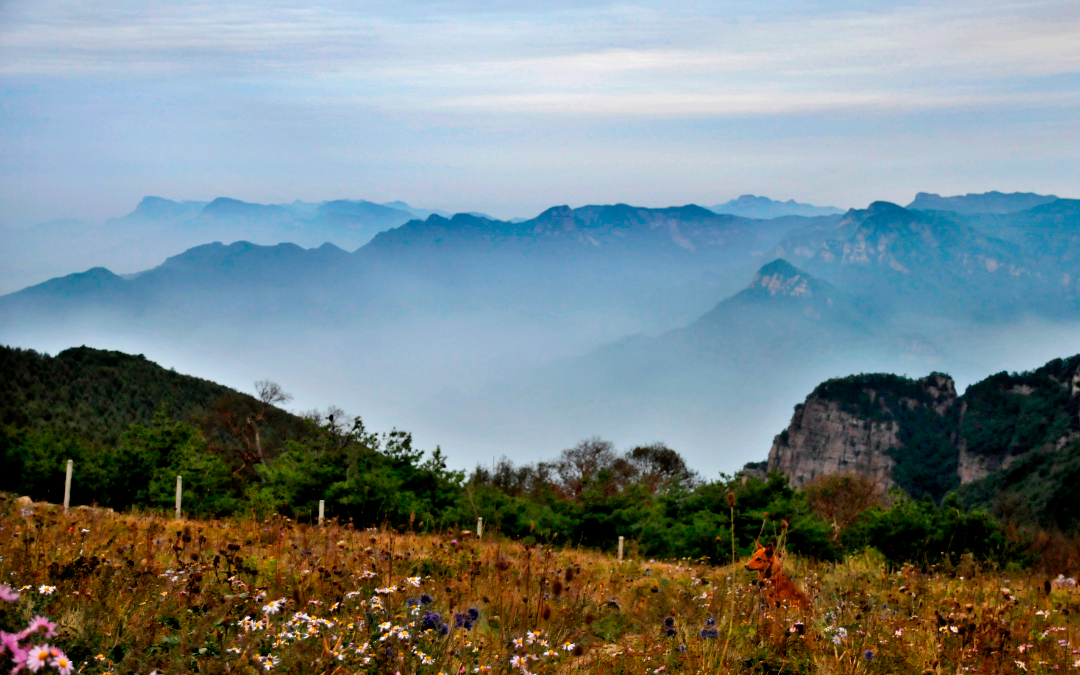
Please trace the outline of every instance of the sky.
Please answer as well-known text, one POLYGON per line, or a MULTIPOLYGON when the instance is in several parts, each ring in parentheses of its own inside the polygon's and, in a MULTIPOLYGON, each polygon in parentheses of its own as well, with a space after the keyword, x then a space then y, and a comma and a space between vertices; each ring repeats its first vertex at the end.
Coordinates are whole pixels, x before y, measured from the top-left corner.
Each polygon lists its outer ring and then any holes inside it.
POLYGON ((1075 196, 1080 172, 1080 3, 1070 0, 1039 2, 546 2, 515 0, 289 3, 150 2, 129 0, 0 0, 0 226, 18 226, 65 217, 97 222, 129 212, 143 195, 206 201, 222 195, 259 203, 337 199, 403 200, 418 207, 482 211, 499 217, 532 216, 551 205, 626 202, 644 206, 719 203, 745 193, 847 208, 879 199, 908 203, 918 190, 957 195, 994 189, 1075 196))

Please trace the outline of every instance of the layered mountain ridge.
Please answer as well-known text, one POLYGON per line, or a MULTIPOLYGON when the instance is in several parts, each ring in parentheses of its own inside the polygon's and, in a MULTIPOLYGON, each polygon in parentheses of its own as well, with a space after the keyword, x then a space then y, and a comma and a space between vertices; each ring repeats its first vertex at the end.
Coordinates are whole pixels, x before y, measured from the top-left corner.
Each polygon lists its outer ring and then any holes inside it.
MULTIPOLYGON (((271 375, 329 389, 311 399, 340 401, 372 413, 379 427, 407 426, 434 444, 496 454, 521 443, 550 450, 596 434, 630 442, 665 439, 707 468, 732 457, 760 455, 796 398, 822 381, 850 372, 950 372, 962 383, 999 366, 1022 371, 1055 353, 1076 352, 1079 208, 1073 200, 1056 200, 1014 213, 966 214, 913 210, 883 201, 836 216, 748 219, 691 205, 654 210, 622 204, 551 208, 532 219, 512 223, 469 214, 415 218, 380 233, 352 253, 330 244, 311 249, 293 244, 218 243, 196 246, 136 275, 116 275, 102 269, 58 279, 0 298, 0 341, 56 351, 76 341, 148 352, 165 363, 210 363, 215 378, 235 386, 271 375)), ((296 212, 348 212, 352 204, 289 205, 296 212)), ((196 208, 154 203, 164 214, 196 208)))

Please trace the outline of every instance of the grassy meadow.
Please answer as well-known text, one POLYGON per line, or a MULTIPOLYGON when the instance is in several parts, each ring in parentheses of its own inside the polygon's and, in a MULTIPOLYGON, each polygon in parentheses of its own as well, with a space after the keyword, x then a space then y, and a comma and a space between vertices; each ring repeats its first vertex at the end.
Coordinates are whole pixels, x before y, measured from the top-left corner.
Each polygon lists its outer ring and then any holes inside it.
POLYGON ((892 570, 872 551, 829 564, 788 556, 787 573, 814 599, 812 616, 763 607, 754 575, 739 563, 718 568, 690 560, 656 561, 559 546, 527 545, 488 533, 480 540, 473 532, 411 533, 407 529, 353 529, 328 520, 323 526, 296 523, 284 517, 178 521, 155 516, 20 503, 8 497, 0 506, 0 574, 20 598, 0 606, 4 631, 17 631, 39 615, 57 623, 49 643, 63 650, 80 673, 447 673, 932 673, 1066 672, 1080 669, 1078 596, 1040 576, 981 568, 972 561, 920 570, 910 566, 892 570))

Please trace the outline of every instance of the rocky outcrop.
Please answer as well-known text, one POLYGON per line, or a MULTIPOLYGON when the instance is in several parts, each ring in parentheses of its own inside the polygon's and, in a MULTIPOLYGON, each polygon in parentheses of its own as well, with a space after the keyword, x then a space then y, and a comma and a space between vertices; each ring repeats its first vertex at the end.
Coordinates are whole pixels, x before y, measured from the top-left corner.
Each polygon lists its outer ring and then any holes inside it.
POLYGON ((789 427, 775 438, 769 453, 768 470, 786 473, 794 486, 803 487, 824 474, 856 474, 871 480, 883 491, 895 486, 894 471, 900 451, 905 448, 902 424, 916 416, 947 416, 954 410, 958 400, 953 380, 946 375, 934 373, 917 381, 894 376, 857 376, 827 382, 820 386, 796 409, 789 427))
POLYGON ((787 430, 775 437, 768 459, 769 470, 787 474, 796 487, 803 487, 822 475, 854 473, 867 477, 885 490, 892 486, 891 472, 895 461, 887 454, 888 450, 900 447, 898 436, 899 424, 893 420, 883 422, 863 418, 859 415, 843 411, 840 403, 811 397, 807 402, 796 407, 794 416, 787 430))

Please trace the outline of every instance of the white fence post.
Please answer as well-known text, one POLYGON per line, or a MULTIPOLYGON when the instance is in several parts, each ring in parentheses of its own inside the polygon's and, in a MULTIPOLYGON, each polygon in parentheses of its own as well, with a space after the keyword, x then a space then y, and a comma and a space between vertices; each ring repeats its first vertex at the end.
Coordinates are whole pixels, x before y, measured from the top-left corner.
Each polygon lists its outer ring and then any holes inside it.
POLYGON ((318 524, 322 527, 324 520, 324 507, 325 503, 324 500, 319 500, 318 524))
POLYGON ((483 521, 482 517, 478 517, 477 528, 477 534, 478 538, 482 536, 483 530, 483 521))
POLYGON ((66 473, 64 493, 64 499, 63 506, 65 511, 68 510, 70 503, 70 494, 72 478, 73 465, 73 461, 69 459, 66 464, 66 473))
POLYGON ((179 520, 181 517, 182 484, 182 476, 178 475, 176 478, 176 489, 175 512, 175 519, 179 520))
POLYGON ((624 554, 624 536, 619 536, 618 541, 618 561, 622 561, 624 554))

